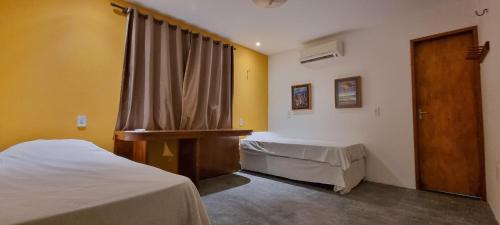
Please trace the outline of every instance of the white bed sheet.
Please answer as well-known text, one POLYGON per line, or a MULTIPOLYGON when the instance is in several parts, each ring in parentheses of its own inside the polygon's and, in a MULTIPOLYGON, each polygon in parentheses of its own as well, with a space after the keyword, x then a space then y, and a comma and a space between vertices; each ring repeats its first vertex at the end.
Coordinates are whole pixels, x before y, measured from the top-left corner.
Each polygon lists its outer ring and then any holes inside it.
POLYGON ((328 163, 333 166, 338 166, 345 170, 349 169, 352 162, 365 158, 367 154, 363 145, 361 144, 354 144, 348 145, 325 141, 315 140, 309 140, 284 137, 272 132, 255 132, 251 135, 240 141, 240 148, 246 151, 253 151, 271 155, 322 162, 328 163))
POLYGON ((2 225, 21 224, 67 224, 78 225, 82 224, 119 225, 208 225, 210 222, 196 188, 188 178, 170 173, 117 156, 89 142, 78 140, 39 140, 18 144, 0 153, 0 220, 2 225))
POLYGON ((365 159, 361 159, 353 162, 348 170, 344 170, 337 166, 333 166, 327 163, 277 156, 259 153, 258 152, 241 150, 241 160, 242 169, 252 171, 263 173, 295 180, 325 184, 334 185, 334 191, 338 192, 341 194, 347 194, 365 178, 366 170, 365 159))

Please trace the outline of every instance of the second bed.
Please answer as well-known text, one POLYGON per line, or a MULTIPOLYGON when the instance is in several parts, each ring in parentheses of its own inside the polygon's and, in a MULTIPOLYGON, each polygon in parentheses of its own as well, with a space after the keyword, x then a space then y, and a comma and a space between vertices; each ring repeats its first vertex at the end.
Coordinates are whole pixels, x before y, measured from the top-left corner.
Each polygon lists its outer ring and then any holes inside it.
POLYGON ((342 145, 331 142, 315 140, 308 140, 284 137, 272 132, 253 132, 255 133, 240 141, 241 165, 243 170, 253 171, 296 180, 323 184, 334 185, 334 190, 343 194, 348 193, 364 179, 366 175, 366 160, 367 154, 363 144, 342 145))

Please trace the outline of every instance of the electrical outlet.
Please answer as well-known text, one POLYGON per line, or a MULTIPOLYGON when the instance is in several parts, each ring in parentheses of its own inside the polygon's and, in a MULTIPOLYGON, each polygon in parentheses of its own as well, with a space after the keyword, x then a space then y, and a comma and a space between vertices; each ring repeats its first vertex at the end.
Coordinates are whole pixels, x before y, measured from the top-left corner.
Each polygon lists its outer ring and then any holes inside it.
POLYGON ((376 117, 380 117, 381 115, 380 106, 378 106, 374 109, 374 113, 376 117))
POLYGON ((239 121, 239 126, 242 127, 244 126, 244 122, 245 123, 243 118, 240 118, 239 121))

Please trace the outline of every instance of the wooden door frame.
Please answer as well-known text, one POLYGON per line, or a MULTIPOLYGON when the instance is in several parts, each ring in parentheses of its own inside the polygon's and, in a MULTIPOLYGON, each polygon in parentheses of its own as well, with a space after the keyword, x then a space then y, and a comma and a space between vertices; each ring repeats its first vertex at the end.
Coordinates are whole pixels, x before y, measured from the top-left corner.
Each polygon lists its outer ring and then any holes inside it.
MULTIPOLYGON (((478 35, 478 27, 476 26, 469 27, 424 37, 411 40, 411 64, 412 96, 413 118, 415 165, 416 185, 417 189, 422 190, 421 178, 420 176, 419 153, 420 152, 418 140, 418 115, 416 78, 415 57, 415 45, 421 42, 444 37, 464 33, 472 32, 473 36, 473 42, 476 46, 479 44, 478 35)), ((476 95, 477 100, 476 104, 478 115, 478 132, 479 144, 478 142, 480 157, 479 155, 480 163, 480 197, 481 199, 486 201, 485 169, 484 137, 482 102, 481 89, 480 66, 479 62, 476 60, 474 71, 474 75, 477 80, 476 90, 477 96, 476 95)), ((464 51, 464 57, 467 55, 464 51)))

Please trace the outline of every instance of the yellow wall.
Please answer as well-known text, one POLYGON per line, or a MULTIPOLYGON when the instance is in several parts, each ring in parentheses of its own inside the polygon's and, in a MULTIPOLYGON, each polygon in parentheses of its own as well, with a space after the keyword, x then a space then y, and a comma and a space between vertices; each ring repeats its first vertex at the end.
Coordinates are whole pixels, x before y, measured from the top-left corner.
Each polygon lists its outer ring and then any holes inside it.
POLYGON ((90 140, 107 149, 112 149, 113 130, 118 106, 123 55, 125 19, 111 11, 108 2, 103 0, 81 1, 49 0, 40 1, 10 0, 1 0, 0 5, 0 69, 0 150, 22 141, 43 138, 76 138, 90 140), (86 114, 88 118, 88 127, 84 130, 77 130, 75 117, 79 114, 86 114))
POLYGON ((257 131, 266 131, 268 128, 268 58, 266 55, 258 54, 244 47, 238 46, 234 54, 234 90, 233 113, 233 128, 249 129, 253 129, 257 131), (240 126, 239 122, 240 118, 244 120, 244 125, 240 126))
MULTIPOLYGON (((111 151, 113 143, 112 139, 118 106, 122 70, 125 23, 125 17, 114 13, 107 0, 1 0, 0 5, 0 47, 0 151, 18 142, 43 138, 70 138, 87 139, 111 151), (80 113, 88 116, 88 127, 83 130, 76 129, 76 117, 80 113)), ((259 130, 267 130, 267 56, 237 45, 235 56, 235 84, 234 117, 236 126, 239 118, 245 118, 245 128, 253 128, 259 130), (249 79, 246 80, 246 69, 250 69, 249 79)), ((200 29, 186 25, 181 21, 168 21, 200 32, 200 29)))

